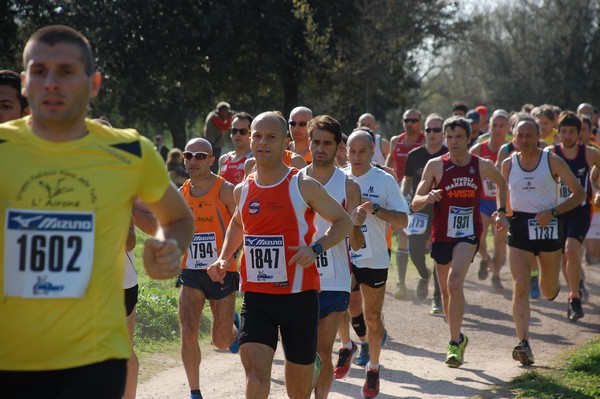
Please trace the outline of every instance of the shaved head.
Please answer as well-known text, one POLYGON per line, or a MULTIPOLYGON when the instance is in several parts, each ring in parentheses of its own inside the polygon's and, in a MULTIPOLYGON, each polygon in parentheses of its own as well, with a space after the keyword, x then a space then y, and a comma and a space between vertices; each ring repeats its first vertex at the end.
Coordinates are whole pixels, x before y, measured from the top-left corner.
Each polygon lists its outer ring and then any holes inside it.
POLYGON ((311 109, 307 108, 309 107, 301 106, 299 106, 295 108, 290 112, 290 121, 296 115, 300 114, 304 114, 308 115, 308 119, 312 119, 313 115, 311 109))
POLYGON ((277 113, 275 112, 270 111, 259 114, 256 118, 253 119, 251 126, 251 130, 254 131, 256 130, 256 126, 259 122, 264 121, 275 122, 275 125, 279 127, 278 131, 285 137, 287 137, 287 124, 286 120, 277 113))
POLYGON ((374 141, 371 135, 367 132, 363 130, 355 130, 348 138, 347 146, 348 145, 349 146, 354 142, 363 142, 368 143, 370 147, 374 146, 374 141))
POLYGON ((367 127, 373 131, 375 131, 376 127, 376 120, 374 116, 372 114, 368 113, 363 113, 359 118, 357 123, 357 127, 359 127, 363 126, 367 127))
POLYGON ((185 147, 185 150, 190 150, 188 149, 193 148, 197 149, 196 151, 200 150, 205 151, 212 155, 213 153, 213 149, 211 143, 207 140, 203 138, 194 138, 190 140, 189 140, 185 147))

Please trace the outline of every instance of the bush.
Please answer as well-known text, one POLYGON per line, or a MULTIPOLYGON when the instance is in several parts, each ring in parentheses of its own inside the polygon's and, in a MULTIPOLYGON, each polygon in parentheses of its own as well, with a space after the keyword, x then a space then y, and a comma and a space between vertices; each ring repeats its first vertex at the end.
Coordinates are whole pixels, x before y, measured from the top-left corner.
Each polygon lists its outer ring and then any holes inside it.
POLYGON ((170 341, 178 339, 179 335, 178 305, 175 294, 176 290, 169 290, 153 287, 148 287, 141 285, 139 292, 139 298, 137 308, 136 336, 142 339, 153 339, 160 340, 165 339, 170 341))

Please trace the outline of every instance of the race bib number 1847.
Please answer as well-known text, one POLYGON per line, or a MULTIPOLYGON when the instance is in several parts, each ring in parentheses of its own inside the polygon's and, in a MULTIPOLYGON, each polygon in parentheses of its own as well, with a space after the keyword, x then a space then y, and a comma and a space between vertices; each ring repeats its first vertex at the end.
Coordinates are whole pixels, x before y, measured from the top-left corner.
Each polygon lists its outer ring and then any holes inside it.
POLYGON ((266 236, 244 235, 244 255, 247 280, 250 282, 284 282, 288 281, 286 264, 284 239, 282 235, 274 236, 266 236))

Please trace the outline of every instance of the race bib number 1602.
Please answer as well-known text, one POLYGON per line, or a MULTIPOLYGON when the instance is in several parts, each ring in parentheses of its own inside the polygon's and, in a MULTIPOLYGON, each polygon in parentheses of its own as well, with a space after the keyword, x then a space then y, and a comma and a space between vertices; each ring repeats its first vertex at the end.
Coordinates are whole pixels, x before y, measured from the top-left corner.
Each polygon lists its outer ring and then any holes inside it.
POLYGON ((29 298, 74 298, 84 296, 88 286, 93 264, 95 224, 95 214, 91 212, 61 211, 42 211, 7 209, 4 242, 4 291, 6 296, 29 298))

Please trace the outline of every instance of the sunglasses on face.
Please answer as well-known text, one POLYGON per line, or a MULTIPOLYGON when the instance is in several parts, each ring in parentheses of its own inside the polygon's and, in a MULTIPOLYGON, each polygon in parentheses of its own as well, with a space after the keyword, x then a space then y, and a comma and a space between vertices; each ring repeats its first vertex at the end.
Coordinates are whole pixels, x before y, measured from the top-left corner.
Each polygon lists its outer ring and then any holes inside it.
POLYGON ((405 124, 406 123, 416 123, 420 121, 420 119, 414 118, 407 118, 403 120, 405 124))
POLYGON ((288 122, 290 126, 295 127, 297 125, 301 127, 303 127, 307 126, 307 122, 303 121, 298 122, 294 121, 290 121, 288 122))
POLYGON ((249 131, 249 130, 245 128, 239 129, 234 128, 230 128, 229 132, 230 132, 231 135, 236 135, 234 134, 238 133, 243 136, 247 135, 249 131))
POLYGON ((188 160, 194 158, 197 160, 203 160, 210 156, 210 154, 203 152, 192 152, 186 151, 184 152, 183 153, 183 157, 188 160))
POLYGON ((433 132, 438 133, 442 132, 442 128, 438 127, 434 128, 426 128, 425 131, 426 133, 430 133, 433 132))

